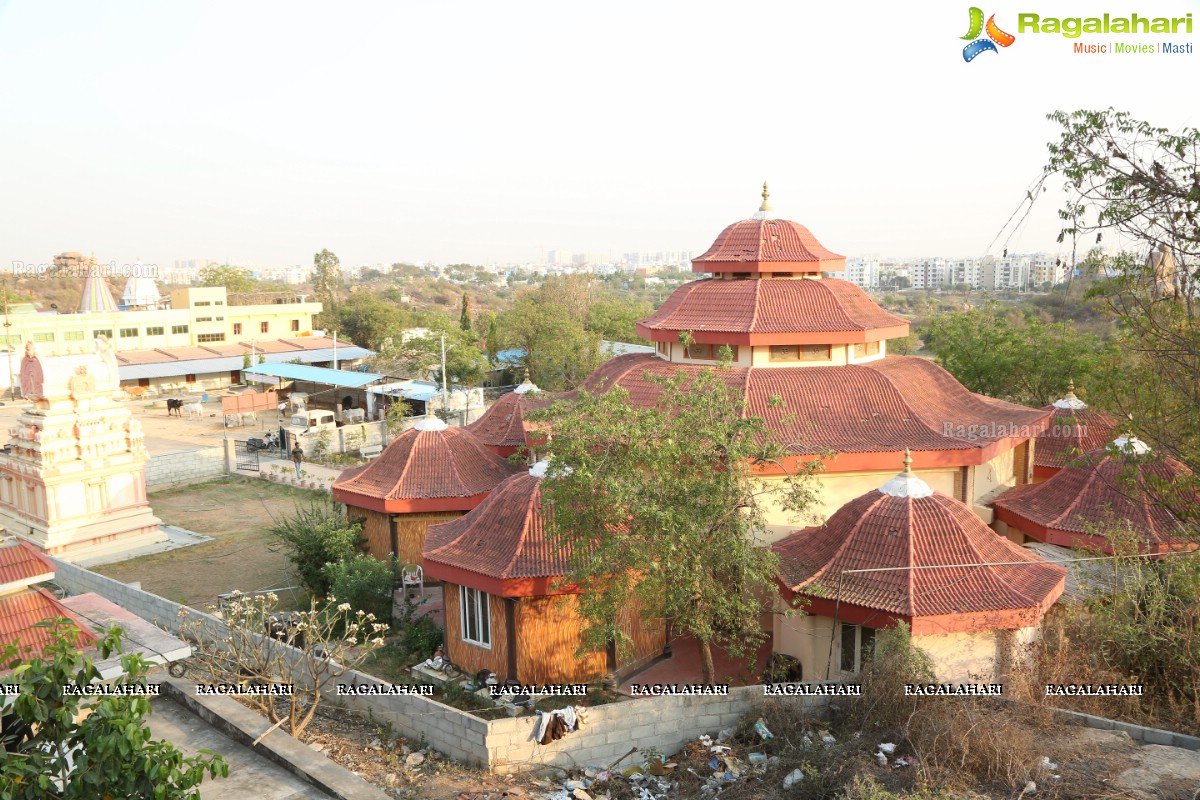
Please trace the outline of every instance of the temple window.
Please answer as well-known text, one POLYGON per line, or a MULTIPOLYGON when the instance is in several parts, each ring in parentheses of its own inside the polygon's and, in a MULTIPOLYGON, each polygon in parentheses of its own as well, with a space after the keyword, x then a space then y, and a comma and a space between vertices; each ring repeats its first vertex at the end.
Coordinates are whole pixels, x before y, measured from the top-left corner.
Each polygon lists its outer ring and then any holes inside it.
POLYGON ((146 336, 159 336, 164 335, 164 327, 160 326, 152 326, 146 328, 146 336))
MULTIPOLYGON (((687 347, 686 353, 687 359, 700 360, 710 360, 715 361, 720 359, 720 349, 726 345, 714 344, 694 344, 687 347)), ((737 346, 729 346, 732 353, 732 360, 736 361, 738 357, 738 350, 737 346)))
POLYGON ((831 345, 771 345, 769 360, 773 362, 822 361, 831 361, 831 345))
POLYGON ((661 355, 666 356, 670 356, 670 344, 667 342, 657 342, 657 352, 661 355))
POLYGON ((55 334, 52 332, 36 332, 32 334, 32 340, 36 343, 53 343, 55 340, 55 334))
POLYGON ((842 672, 849 673, 857 673, 861 671, 866 662, 874 653, 874 647, 875 629, 847 623, 841 623, 840 666, 842 672))
POLYGON ((296 332, 300 331, 300 319, 292 319, 291 322, 291 331, 296 332))
POLYGON ((238 322, 233 324, 233 335, 242 335, 242 323, 238 322))
POLYGON ((75 330, 73 331, 65 331, 63 334, 63 340, 69 342, 80 342, 85 340, 85 331, 81 330, 75 330))
POLYGON ((92 334, 94 339, 95 338, 103 334, 106 338, 111 340, 113 338, 111 329, 99 329, 97 330, 93 330, 92 334))
POLYGON ((119 330, 121 338, 136 338, 138 335, 138 330, 135 326, 135 328, 123 328, 119 330))
POLYGON ((269 333, 269 321, 260 321, 260 333, 269 333))
POLYGON ((461 637, 464 641, 490 648, 490 602, 488 594, 476 589, 460 586, 461 637))
POLYGON ((225 342, 225 333, 207 333, 205 334, 199 334, 197 337, 197 343, 225 342))
POLYGON ((172 334, 187 334, 189 331, 189 325, 173 325, 171 329, 172 334))
POLYGON ((880 346, 878 341, 873 342, 859 343, 854 345, 854 358, 862 358, 878 355, 880 351, 880 346))

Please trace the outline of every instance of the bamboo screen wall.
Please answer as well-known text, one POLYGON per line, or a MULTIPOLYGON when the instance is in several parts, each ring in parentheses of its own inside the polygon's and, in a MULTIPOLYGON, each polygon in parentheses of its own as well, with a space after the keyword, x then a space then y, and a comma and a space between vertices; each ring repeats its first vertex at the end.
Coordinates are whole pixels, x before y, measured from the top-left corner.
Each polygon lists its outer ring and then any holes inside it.
MULTIPOLYGON (((405 514, 396 515, 397 539, 398 548, 397 557, 401 564, 422 564, 422 550, 429 525, 461 517, 463 512, 439 512, 435 513, 405 514)), ((391 515, 362 508, 350 507, 348 511, 350 518, 365 517, 364 528, 367 550, 373 557, 383 560, 393 551, 391 536, 391 515)))
POLYGON ((584 683, 603 676, 607 671, 607 655, 603 652, 596 652, 576 657, 576 650, 581 642, 581 621, 577 611, 577 602, 574 596, 523 598, 517 605, 515 624, 518 645, 517 650, 518 678, 524 683, 584 683))
POLYGON ((448 582, 443 584, 445 627, 445 641, 447 654, 451 661, 465 671, 473 673, 486 668, 502 678, 509 678, 509 661, 505 614, 505 601, 501 597, 489 596, 490 611, 491 649, 462 641, 459 586, 448 582))

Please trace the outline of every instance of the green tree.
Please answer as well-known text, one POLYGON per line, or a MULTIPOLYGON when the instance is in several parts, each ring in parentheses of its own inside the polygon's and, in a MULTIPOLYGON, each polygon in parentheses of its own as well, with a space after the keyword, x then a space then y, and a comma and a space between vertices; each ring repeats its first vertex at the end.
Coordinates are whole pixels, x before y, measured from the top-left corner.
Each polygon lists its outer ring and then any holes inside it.
POLYGON ((620 618, 635 597, 643 618, 668 619, 675 631, 696 637, 707 682, 715 681, 711 647, 718 644, 734 653, 752 652, 765 635, 759 622, 773 595, 778 559, 759 539, 765 527, 764 506, 769 500, 798 515, 815 499, 810 476, 817 466, 791 466, 786 449, 772 440, 763 419, 748 415, 741 394, 727 385, 724 371, 709 370, 660 381, 662 391, 652 406, 634 406, 623 387, 598 395, 583 393, 575 403, 558 402, 536 417, 549 423, 554 432, 547 449, 554 459, 542 488, 544 506, 551 509, 551 538, 570 561, 564 582, 582 587, 579 601, 587 644, 601 649, 610 641, 626 644, 620 618), (755 472, 771 468, 782 475, 764 481, 755 472))
POLYGON ((375 292, 359 291, 350 294, 347 300, 338 306, 336 314, 338 332, 348 340, 366 348, 379 351, 387 338, 396 336, 407 322, 407 314, 394 304, 382 299, 375 292))
POLYGON ((572 280, 583 276, 568 276, 568 279, 551 278, 538 288, 525 290, 518 295, 512 307, 500 316, 499 324, 504 344, 525 350, 524 365, 529 370, 531 377, 543 390, 558 391, 573 388, 591 374, 600 363, 600 335, 585 328, 590 302, 590 282, 583 280, 572 280))
POLYGON ((488 361, 472 340, 474 335, 451 324, 447 325, 443 317, 436 324, 446 325, 442 330, 433 329, 427 336, 411 337, 382 353, 379 362, 386 371, 422 377, 428 376, 441 384, 442 334, 446 336, 446 370, 450 383, 466 386, 478 386, 488 371, 488 361))
POLYGON ((257 280, 253 278, 249 270, 232 266, 228 264, 207 266, 200 270, 199 277, 201 287, 225 287, 229 293, 245 293, 255 291, 259 285, 257 280))
POLYGON ((609 296, 592 303, 588 311, 587 329, 597 334, 603 339, 613 341, 635 343, 643 341, 636 333, 635 322, 652 314, 652 309, 648 301, 630 301, 609 296))
POLYGON ((1200 378, 1200 130, 1188 127, 1173 133, 1111 108, 1103 111, 1056 112, 1049 117, 1061 127, 1059 140, 1050 143, 1045 180, 1062 178, 1066 197, 1058 214, 1065 221, 1060 240, 1095 236, 1098 244, 1105 233, 1115 231, 1130 245, 1127 251, 1112 256, 1093 251, 1083 263, 1091 274, 1103 276, 1088 293, 1118 320, 1118 357, 1109 360, 1099 399, 1112 410, 1132 415, 1136 430, 1161 452, 1172 455, 1200 474, 1200 378))
POLYGON ((495 366, 501 347, 501 340, 499 327, 496 314, 488 311, 486 329, 483 339, 485 344, 486 354, 489 364, 495 366))
POLYGON ((336 255, 326 248, 314 255, 314 267, 312 277, 314 291, 319 302, 323 304, 323 320, 337 322, 337 311, 338 293, 343 283, 343 277, 340 268, 340 262, 336 255))
POLYGON ((348 602, 353 609, 371 613, 380 622, 390 624, 392 617, 392 594, 395 577, 398 571, 394 555, 390 561, 383 561, 366 554, 358 554, 351 558, 326 564, 324 569, 331 588, 331 594, 341 601, 348 602))
POLYGON ((325 565, 350 559, 359 551, 363 535, 361 523, 348 521, 335 502, 329 499, 314 499, 306 505, 297 505, 293 513, 282 517, 271 529, 272 536, 281 541, 302 585, 315 596, 326 596, 330 590, 330 581, 325 565))
MULTIPOLYGON (((4 741, 0 761, 0 797, 16 800, 94 800, 98 798, 193 800, 201 795, 197 788, 206 775, 228 777, 228 766, 222 757, 203 749, 198 756, 187 757, 170 742, 151 739, 145 720, 153 710, 145 696, 106 696, 88 704, 89 714, 81 719, 83 697, 78 692, 102 680, 98 668, 74 645, 78 630, 63 618, 37 624, 53 633, 51 641, 40 656, 30 658, 22 654, 14 643, 3 647, 0 661, 10 673, 5 681, 19 688, 8 712, 29 728, 29 738, 23 742, 4 741)), ((122 673, 111 682, 115 687, 144 685, 149 666, 139 654, 122 655, 122 673)), ((104 634, 97 646, 102 659, 121 652, 121 630, 115 627, 104 634)))
POLYGON ((939 363, 971 391, 1026 404, 1041 406, 1061 397, 1067 383, 1073 379, 1082 386, 1092 385, 1091 375, 1099 368, 1099 359, 1108 349, 1100 338, 1069 323, 1043 323, 1035 319, 1024 319, 1014 313, 1005 313, 992 301, 981 308, 935 316, 930 322, 926 338, 939 363))
POLYGON ((472 332, 472 318, 469 298, 468 294, 465 290, 462 295, 460 318, 459 323, 461 330, 468 333, 472 332))

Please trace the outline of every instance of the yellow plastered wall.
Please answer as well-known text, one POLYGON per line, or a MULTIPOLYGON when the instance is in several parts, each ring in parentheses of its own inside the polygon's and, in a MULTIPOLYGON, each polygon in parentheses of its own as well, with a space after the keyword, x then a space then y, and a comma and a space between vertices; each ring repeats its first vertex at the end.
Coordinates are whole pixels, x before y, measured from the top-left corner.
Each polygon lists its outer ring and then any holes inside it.
MULTIPOLYGON (((768 529, 768 542, 773 542, 800 528, 823 523, 846 503, 881 486, 897 474, 898 470, 868 472, 822 473, 814 478, 818 485, 817 501, 801 519, 780 507, 777 497, 766 496, 765 512, 768 529)), ((920 470, 915 473, 936 491, 954 497, 954 468, 935 470, 920 470)), ((766 481, 782 482, 778 477, 766 481)))
POLYGON ((974 503, 978 505, 985 505, 1004 491, 1017 485, 1017 480, 1015 472, 1015 450, 1008 450, 998 454, 996 457, 974 469, 974 503))

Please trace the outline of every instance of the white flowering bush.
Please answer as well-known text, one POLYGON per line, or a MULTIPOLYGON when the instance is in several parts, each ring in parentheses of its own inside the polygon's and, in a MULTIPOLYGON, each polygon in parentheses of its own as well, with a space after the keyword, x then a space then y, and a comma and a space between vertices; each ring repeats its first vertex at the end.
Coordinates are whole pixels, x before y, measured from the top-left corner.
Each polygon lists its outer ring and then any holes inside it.
POLYGON ((383 642, 389 626, 376 620, 375 615, 357 609, 333 596, 311 601, 308 611, 277 612, 278 597, 274 594, 250 595, 235 592, 220 611, 224 624, 190 613, 182 607, 180 633, 193 644, 193 662, 199 670, 198 681, 247 686, 293 686, 292 694, 248 694, 244 699, 272 721, 299 738, 311 720, 324 692, 332 690, 342 676, 361 665, 383 642))

